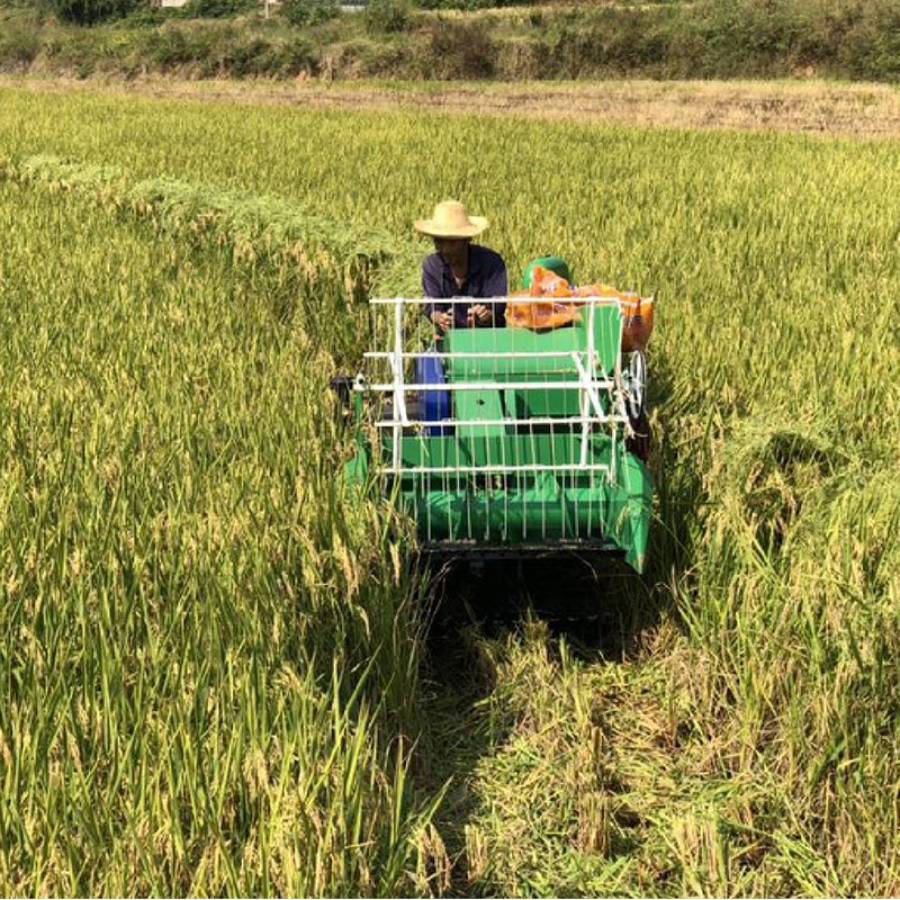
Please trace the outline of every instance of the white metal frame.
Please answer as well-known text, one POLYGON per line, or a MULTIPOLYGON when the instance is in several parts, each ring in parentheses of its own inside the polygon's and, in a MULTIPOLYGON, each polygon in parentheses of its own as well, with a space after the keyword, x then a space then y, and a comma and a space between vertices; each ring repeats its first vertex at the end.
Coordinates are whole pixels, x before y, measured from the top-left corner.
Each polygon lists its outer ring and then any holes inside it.
MULTIPOLYGON (((461 474, 559 471, 574 472, 605 472, 610 481, 615 479, 615 445, 619 426, 630 432, 626 403, 628 392, 627 380, 623 378, 620 353, 611 374, 603 370, 594 343, 594 319, 597 306, 616 306, 621 311, 622 305, 617 297, 596 297, 573 298, 588 315, 588 345, 585 351, 560 351, 509 353, 410 351, 405 349, 404 319, 407 308, 438 303, 451 306, 478 303, 489 305, 525 299, 502 297, 488 299, 458 298, 437 301, 430 298, 376 298, 368 301, 373 307, 393 307, 393 347, 373 350, 365 354, 365 359, 387 361, 391 376, 390 382, 356 381, 355 390, 376 392, 392 398, 391 416, 372 423, 378 429, 390 429, 393 433, 393 464, 385 472, 395 474, 461 474), (439 427, 443 424, 454 428, 486 426, 582 425, 579 463, 560 465, 492 465, 437 468, 401 466, 401 439, 404 428, 439 427), (500 419, 439 422, 408 418, 407 395, 413 392, 494 390, 499 389, 530 390, 579 390, 579 416, 526 418, 506 417, 500 419), (571 358, 577 370, 577 380, 553 382, 523 380, 514 382, 478 381, 438 384, 422 384, 405 381, 404 361, 436 357, 444 360, 485 358, 508 359, 539 358, 571 358), (589 464, 590 436, 597 427, 608 430, 613 441, 612 466, 589 464), (601 401, 601 391, 611 399, 611 412, 604 412, 601 401)), ((624 321, 620 315, 619 340, 620 345, 624 321)))

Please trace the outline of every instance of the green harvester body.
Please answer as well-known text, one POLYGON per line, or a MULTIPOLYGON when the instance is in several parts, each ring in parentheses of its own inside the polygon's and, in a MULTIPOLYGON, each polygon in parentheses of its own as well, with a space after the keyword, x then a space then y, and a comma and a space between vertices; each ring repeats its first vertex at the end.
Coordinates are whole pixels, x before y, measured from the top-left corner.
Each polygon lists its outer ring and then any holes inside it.
POLYGON ((449 416, 426 427, 382 429, 374 440, 358 430, 359 453, 348 465, 347 475, 357 483, 368 481, 380 470, 387 473, 383 487, 415 519, 421 541, 427 549, 475 553, 571 549, 620 552, 637 572, 644 569, 653 497, 652 479, 643 462, 626 449, 624 423, 615 421, 614 388, 596 391, 591 415, 613 416, 600 427, 583 425, 587 395, 579 386, 585 375, 577 360, 594 359, 592 376, 604 384, 613 385, 620 370, 622 319, 618 305, 599 306, 572 326, 540 333, 518 328, 450 329, 440 347, 450 396, 449 416))

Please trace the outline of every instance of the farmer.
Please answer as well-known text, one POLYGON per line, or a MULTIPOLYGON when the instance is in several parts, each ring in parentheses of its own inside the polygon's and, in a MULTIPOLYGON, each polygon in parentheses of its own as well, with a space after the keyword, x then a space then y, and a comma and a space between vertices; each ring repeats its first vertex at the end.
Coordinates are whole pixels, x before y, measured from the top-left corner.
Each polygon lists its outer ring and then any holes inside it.
MULTIPOLYGON (((507 270, 502 257, 490 249, 472 243, 472 239, 487 228, 489 222, 481 216, 469 216, 463 204, 449 199, 435 206, 432 218, 415 221, 415 230, 433 238, 436 252, 423 261, 422 280, 424 296, 440 301, 459 297, 481 299, 506 297, 508 290, 507 270)), ((425 312, 441 333, 451 328, 505 326, 505 303, 446 303, 436 302, 425 306, 425 312)))

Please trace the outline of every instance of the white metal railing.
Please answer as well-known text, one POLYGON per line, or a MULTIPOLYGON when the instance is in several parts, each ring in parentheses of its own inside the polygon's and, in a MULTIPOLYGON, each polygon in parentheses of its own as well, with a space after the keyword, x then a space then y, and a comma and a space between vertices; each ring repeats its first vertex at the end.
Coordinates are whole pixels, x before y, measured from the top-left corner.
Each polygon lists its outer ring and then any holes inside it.
MULTIPOLYGON (((596 308, 615 305, 620 311, 618 341, 621 345, 623 322, 619 297, 581 297, 572 299, 587 315, 587 349, 560 351, 487 352, 441 351, 436 349, 412 350, 407 347, 407 309, 432 305, 448 306, 453 315, 457 306, 481 304, 496 309, 497 304, 533 299, 537 303, 553 302, 553 298, 454 298, 450 300, 394 297, 370 299, 371 306, 377 308, 390 307, 394 320, 388 328, 389 345, 365 353, 365 360, 385 366, 390 379, 358 382, 355 389, 378 393, 390 398, 389 413, 372 424, 381 431, 392 431, 392 463, 385 471, 396 474, 443 474, 508 473, 552 471, 579 472, 605 471, 610 478, 615 479, 615 445, 620 427, 630 430, 626 406, 627 387, 622 377, 621 354, 617 354, 612 373, 605 370, 595 346, 594 329, 596 308), (401 439, 405 429, 504 427, 533 433, 534 427, 580 427, 580 444, 577 463, 553 464, 493 464, 447 467, 402 467, 401 439), (526 417, 504 416, 486 419, 440 420, 410 417, 408 400, 411 394, 438 392, 449 393, 486 390, 545 391, 578 391, 579 415, 526 417), (405 364, 421 359, 440 359, 452 365, 454 361, 487 359, 508 360, 571 360, 577 377, 561 381, 549 381, 526 376, 518 380, 470 379, 433 384, 406 379, 405 364), (599 427, 607 431, 614 443, 610 466, 590 463, 590 437, 599 427), (608 401, 608 409, 604 409, 604 395, 608 401)), ((565 303, 567 298, 558 298, 555 302, 565 303)), ((420 331, 414 325, 409 332, 420 331)))
MULTIPOLYGON (((464 392, 503 388, 513 390, 571 390, 580 389, 585 386, 584 378, 580 377, 577 381, 471 381, 452 383, 426 383, 404 382, 403 390, 407 392, 427 391, 444 392, 464 392)), ((369 390, 381 392, 392 392, 396 390, 395 381, 386 383, 373 383, 368 385, 369 390)), ((610 379, 591 380, 589 375, 590 384, 610 389, 615 383, 610 379)), ((575 357, 572 362, 581 370, 585 368, 577 353, 572 353, 569 357, 575 357)), ((445 358, 452 359, 454 354, 448 353, 445 358)))
POLYGON ((428 467, 406 467, 398 469, 390 468, 384 471, 393 474, 486 474, 537 473, 550 471, 571 472, 600 472, 609 473, 610 467, 605 464, 558 464, 554 465, 534 464, 515 465, 489 464, 478 466, 428 467))

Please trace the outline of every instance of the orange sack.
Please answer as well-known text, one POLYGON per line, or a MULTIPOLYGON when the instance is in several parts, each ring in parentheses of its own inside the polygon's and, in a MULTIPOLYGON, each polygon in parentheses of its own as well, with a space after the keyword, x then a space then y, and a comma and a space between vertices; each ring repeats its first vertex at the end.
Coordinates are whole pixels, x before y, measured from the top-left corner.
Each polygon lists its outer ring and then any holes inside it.
POLYGON ((622 341, 622 351, 627 352, 645 349, 653 328, 654 318, 654 298, 643 298, 633 294, 625 294, 606 284, 595 283, 574 288, 562 276, 538 266, 534 271, 530 290, 513 293, 507 307, 506 318, 509 327, 527 328, 536 331, 545 331, 573 324, 581 319, 580 307, 586 297, 606 297, 618 299, 622 307, 624 322, 622 341))
POLYGON ((580 312, 575 303, 567 302, 535 300, 527 293, 511 295, 524 299, 513 300, 507 305, 506 318, 508 327, 525 328, 535 331, 546 331, 566 326, 580 320, 580 312))

